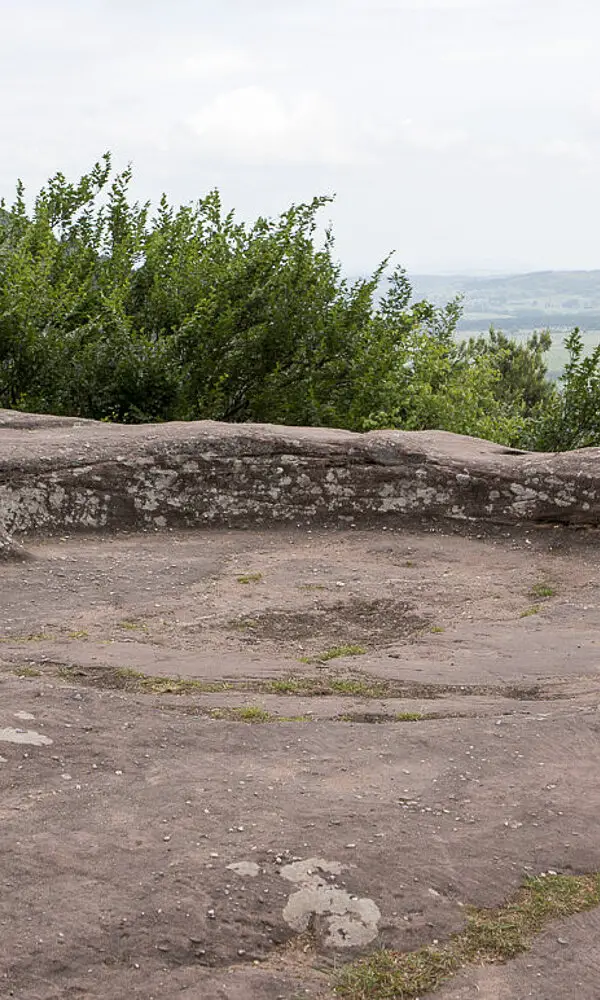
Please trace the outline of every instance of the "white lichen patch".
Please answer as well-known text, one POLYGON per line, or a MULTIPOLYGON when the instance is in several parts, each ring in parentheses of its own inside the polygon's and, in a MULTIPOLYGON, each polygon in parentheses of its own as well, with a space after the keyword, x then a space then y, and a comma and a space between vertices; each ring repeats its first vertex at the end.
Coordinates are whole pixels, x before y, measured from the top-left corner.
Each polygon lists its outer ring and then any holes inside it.
POLYGON ((345 867, 341 863, 318 858, 312 858, 285 865, 280 872, 281 877, 301 887, 290 896, 283 911, 283 918, 292 929, 299 933, 305 931, 314 917, 322 918, 322 942, 324 946, 339 949, 365 946, 376 938, 381 914, 373 899, 356 897, 326 880, 326 876, 334 877, 341 874, 345 867))
POLYGON ((233 863, 226 866, 227 869, 243 877, 250 877, 254 878, 259 876, 260 870, 259 866, 256 862, 243 861, 241 862, 233 863))
POLYGON ((307 930, 312 916, 323 917, 326 927, 322 939, 325 946, 335 948, 348 948, 365 946, 376 938, 381 913, 372 899, 351 897, 345 890, 323 886, 312 888, 305 887, 290 897, 282 915, 290 927, 300 933, 307 930))
POLYGON ((324 884, 323 876, 327 874, 336 876, 341 874, 344 869, 342 863, 329 861, 321 858, 309 858, 311 859, 297 861, 286 865, 280 870, 280 876, 289 881, 298 884, 324 884))
POLYGON ((5 742, 38 746, 51 745, 53 741, 48 737, 32 730, 19 729, 8 727, 0 730, 0 742, 5 742))

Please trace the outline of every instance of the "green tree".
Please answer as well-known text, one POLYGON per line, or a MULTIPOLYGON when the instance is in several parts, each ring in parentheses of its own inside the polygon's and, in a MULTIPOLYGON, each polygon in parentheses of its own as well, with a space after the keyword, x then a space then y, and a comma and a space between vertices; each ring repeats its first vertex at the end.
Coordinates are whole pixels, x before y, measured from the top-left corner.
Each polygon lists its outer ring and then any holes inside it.
POLYGON ((319 217, 331 199, 323 197, 291 207, 276 218, 261 217, 249 225, 224 210, 217 190, 193 204, 174 208, 164 195, 155 211, 130 199, 131 168, 115 174, 108 153, 74 184, 58 173, 47 182, 28 208, 21 183, 12 206, 0 204, 0 406, 127 421, 204 418, 342 427, 355 430, 382 427, 413 429, 440 428, 514 444, 569 447, 598 441, 598 351, 585 360, 577 332, 569 339, 570 362, 559 390, 547 382, 545 361, 550 335, 534 333, 524 345, 495 330, 466 344, 458 342, 456 328, 462 310, 459 298, 441 308, 415 299, 405 271, 394 270, 381 297, 388 258, 367 278, 350 283, 342 276, 331 229, 320 239, 319 217))
POLYGON ((579 329, 575 328, 564 342, 570 358, 561 377, 561 391, 554 396, 534 427, 532 446, 539 450, 559 451, 600 445, 600 344, 589 355, 585 356, 583 339, 579 329))
POLYGON ((492 326, 487 336, 472 338, 461 346, 461 350, 465 357, 475 358, 481 356, 486 356, 494 369, 498 371, 499 377, 496 381, 494 394, 498 400, 511 406, 522 403, 524 416, 533 416, 552 399, 554 389, 548 378, 546 355, 552 345, 552 339, 549 331, 535 332, 523 343, 509 337, 492 326))

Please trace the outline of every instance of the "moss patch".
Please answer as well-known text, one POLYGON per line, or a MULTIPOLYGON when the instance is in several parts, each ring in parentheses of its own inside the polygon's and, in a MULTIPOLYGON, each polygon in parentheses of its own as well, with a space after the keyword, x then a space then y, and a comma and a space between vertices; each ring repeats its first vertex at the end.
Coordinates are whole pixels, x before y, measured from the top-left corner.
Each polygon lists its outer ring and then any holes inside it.
POLYGON ((442 946, 428 946, 413 952, 378 951, 342 970, 335 986, 337 996, 355 1000, 413 1000, 440 987, 448 978, 467 965, 496 963, 511 959, 530 948, 534 938, 552 920, 564 918, 600 905, 600 873, 577 876, 555 874, 528 878, 519 892, 506 904, 496 909, 467 909, 467 924, 463 931, 454 935, 442 946))

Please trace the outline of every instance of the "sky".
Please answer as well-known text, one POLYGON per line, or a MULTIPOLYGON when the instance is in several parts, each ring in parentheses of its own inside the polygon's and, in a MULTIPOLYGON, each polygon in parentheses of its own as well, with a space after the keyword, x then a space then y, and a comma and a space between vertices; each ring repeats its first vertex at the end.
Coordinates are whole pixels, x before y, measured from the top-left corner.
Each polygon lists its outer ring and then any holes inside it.
POLYGON ((391 251, 410 274, 600 268, 600 58, 600 4, 595 0, 173 0, 0 0, 2 55, 0 61, 0 193, 10 202, 19 176, 32 194, 57 170, 75 179, 110 149, 117 168, 133 163, 135 197, 157 202, 163 191, 177 204, 193 201, 217 186, 227 207, 249 222, 259 215, 274 215, 317 194, 336 195, 322 219, 333 224, 337 255, 350 276, 373 270, 391 251))

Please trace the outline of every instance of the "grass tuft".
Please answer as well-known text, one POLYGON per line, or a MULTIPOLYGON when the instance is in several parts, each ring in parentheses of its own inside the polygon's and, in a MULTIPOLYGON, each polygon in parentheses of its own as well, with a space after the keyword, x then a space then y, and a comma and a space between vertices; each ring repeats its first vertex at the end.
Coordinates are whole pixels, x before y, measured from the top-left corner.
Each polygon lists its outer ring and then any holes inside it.
POLYGON ((468 908, 465 929, 452 936, 445 945, 426 946, 413 952, 398 952, 390 950, 380 950, 342 969, 335 987, 336 995, 351 1000, 414 1000, 437 989, 463 967, 473 964, 488 964, 506 961, 528 950, 536 936, 552 921, 594 908, 600 904, 600 873, 581 876, 550 874, 528 878, 513 899, 497 909, 468 908))
POLYGON ((540 605, 534 605, 522 611, 519 616, 520 618, 524 618, 532 616, 538 614, 541 610, 540 605))
POLYGON ((529 592, 529 596, 536 598, 549 598, 555 596, 557 593, 557 589, 553 586, 543 581, 532 586, 529 592))
POLYGON ((6 636, 0 637, 0 643, 23 643, 49 641, 54 640, 55 636, 48 633, 35 633, 37 634, 6 636))
POLYGON ((363 646, 357 645, 341 645, 310 656, 304 656, 300 658, 300 662, 307 663, 325 663, 331 660, 342 657, 365 655, 366 650, 363 646))
POLYGON ((241 584, 248 584, 260 582, 262 579, 262 573, 258 572, 257 573, 245 574, 237 577, 237 582, 241 584))

